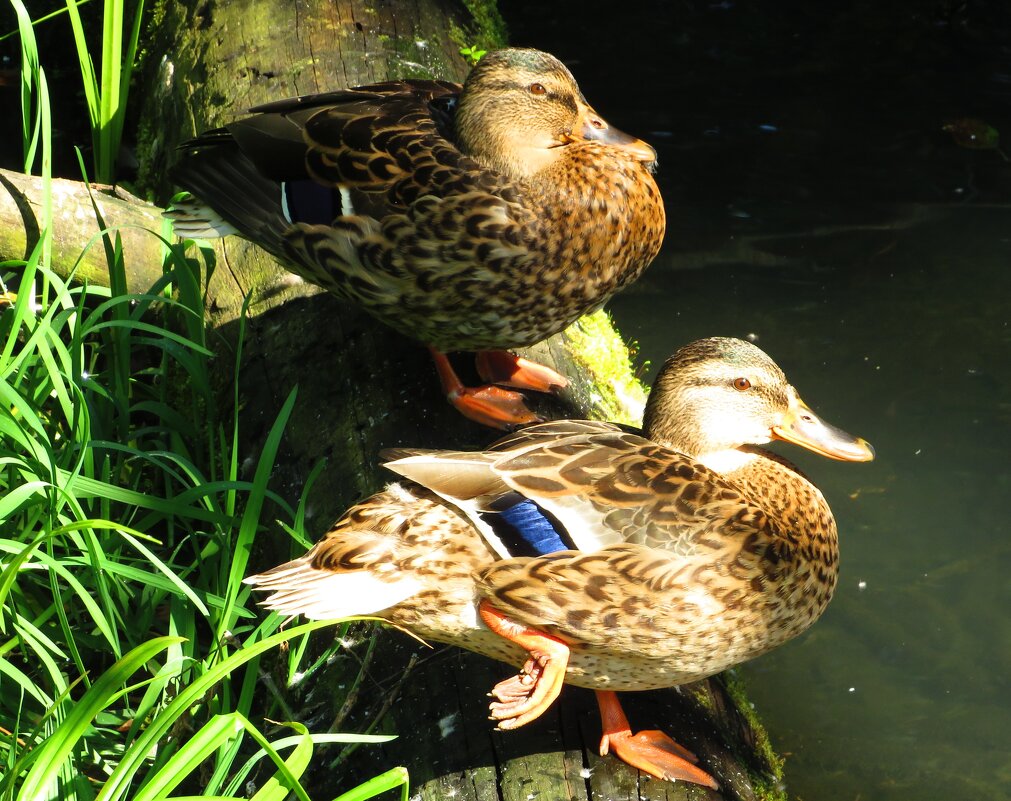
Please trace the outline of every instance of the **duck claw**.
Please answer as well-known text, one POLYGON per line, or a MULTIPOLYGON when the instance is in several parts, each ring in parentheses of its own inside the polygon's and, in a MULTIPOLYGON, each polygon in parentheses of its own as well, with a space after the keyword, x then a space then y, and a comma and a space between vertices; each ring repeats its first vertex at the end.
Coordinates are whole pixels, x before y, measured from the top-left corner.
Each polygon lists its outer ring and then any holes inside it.
POLYGON ((541 422, 542 418, 535 414, 526 406, 523 396, 519 393, 496 386, 489 385, 474 387, 464 386, 456 374, 446 355, 430 347, 431 353, 444 390, 450 403, 467 418, 482 425, 507 431, 529 423, 541 422))
POLYGON ((480 616, 492 631, 528 650, 529 657, 518 674, 498 683, 489 695, 495 699, 489 706, 490 718, 498 722, 497 728, 504 730, 517 728, 535 719, 544 713, 559 695, 564 680, 570 648, 564 643, 542 632, 518 624, 496 610, 486 601, 482 601, 479 607, 480 616))
POLYGON ((491 385, 477 387, 461 387, 447 394, 450 403, 467 418, 482 425, 509 431, 519 426, 543 421, 527 407, 522 394, 491 385))

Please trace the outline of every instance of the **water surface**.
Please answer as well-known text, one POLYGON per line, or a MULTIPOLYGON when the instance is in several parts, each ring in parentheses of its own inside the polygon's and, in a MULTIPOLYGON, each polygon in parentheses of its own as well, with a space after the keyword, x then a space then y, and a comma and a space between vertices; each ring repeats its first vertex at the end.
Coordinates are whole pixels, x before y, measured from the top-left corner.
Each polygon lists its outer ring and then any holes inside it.
POLYGON ((1011 442, 1011 270, 1011 209, 963 207, 904 208, 918 223, 894 229, 884 249, 878 232, 850 231, 839 255, 815 240, 819 257, 802 267, 723 264, 692 272, 655 265, 647 279, 611 304, 620 329, 640 343, 640 356, 651 361, 650 375, 669 352, 694 337, 712 335, 750 336, 779 362, 804 398, 827 419, 870 440, 877 450, 876 462, 862 465, 835 463, 784 445, 778 450, 799 462, 830 499, 841 531, 841 582, 830 609, 808 634, 744 667, 750 692, 781 751, 788 754, 787 776, 790 793, 808 801, 870 799, 1008 799, 1011 793, 1011 539, 1005 506, 1011 494, 1008 447, 1011 442))
POLYGON ((828 612, 806 635, 744 667, 752 696, 786 762, 789 794, 807 801, 930 801, 1011 799, 1011 530, 1006 509, 1011 488, 1011 166, 996 149, 968 149, 942 127, 953 120, 979 120, 1011 140, 1011 5, 981 0, 813 3, 796 0, 629 2, 622 5, 584 0, 575 21, 570 5, 502 0, 515 43, 545 48, 569 63, 589 101, 612 123, 657 145, 670 226, 664 250, 643 279, 609 304, 621 331, 639 343, 649 378, 669 352, 694 338, 716 335, 749 336, 778 361, 807 402, 832 423, 872 441, 879 457, 871 464, 840 464, 783 445, 825 492, 840 524, 842 558, 840 585, 828 612))

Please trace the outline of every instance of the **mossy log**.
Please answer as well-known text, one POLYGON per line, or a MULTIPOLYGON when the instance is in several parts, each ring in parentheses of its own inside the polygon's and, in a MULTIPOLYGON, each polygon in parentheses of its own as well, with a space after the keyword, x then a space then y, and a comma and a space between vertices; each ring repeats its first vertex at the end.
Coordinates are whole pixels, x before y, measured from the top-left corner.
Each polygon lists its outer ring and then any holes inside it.
MULTIPOLYGON (((722 785, 722 792, 650 779, 615 759, 598 757, 599 726, 591 693, 568 687, 550 715, 518 732, 496 733, 486 718, 486 691, 512 669, 455 649, 429 649, 397 632, 383 632, 368 653, 371 661, 356 692, 357 703, 343 710, 347 667, 339 661, 312 680, 308 699, 342 730, 354 731, 384 712, 382 727, 401 735, 387 746, 366 746, 332 769, 324 752, 315 765, 314 782, 324 798, 399 763, 410 770, 413 790, 425 799, 747 799, 781 797, 779 764, 740 690, 724 677, 668 691, 626 695, 633 726, 664 729, 696 752, 722 785)), ((312 468, 322 459, 327 465, 312 491, 306 526, 320 535, 348 504, 390 479, 376 464, 382 447, 480 447, 494 436, 463 419, 445 403, 424 348, 390 331, 356 309, 295 280, 262 251, 238 239, 217 244, 217 266, 208 286, 208 310, 219 350, 220 375, 231 396, 232 357, 243 298, 251 296, 240 376, 242 452, 252 464, 285 396, 298 385, 298 400, 272 480, 273 490, 297 499, 312 468)), ((148 45, 138 147, 142 187, 163 202, 172 193, 167 176, 177 143, 262 101, 408 75, 460 80, 468 69, 457 53, 460 44, 493 44, 484 11, 484 28, 449 0, 377 2, 258 0, 165 2, 158 6, 148 45)), ((540 399, 542 414, 635 419, 642 394, 629 370, 627 351, 599 313, 533 349, 533 357, 555 366, 574 380, 562 399, 540 399)), ((108 225, 123 227, 130 290, 143 292, 160 274, 160 241, 131 227, 159 228, 158 208, 121 193, 100 199, 108 225)), ((10 199, 0 198, 0 212, 20 221, 23 237, 0 243, 0 256, 20 258, 38 233, 31 198, 37 183, 1 175, 10 199)), ((56 201, 61 220, 88 219, 91 201, 85 187, 65 182, 56 201)), ((93 219, 62 231, 82 231, 80 242, 68 234, 58 248, 56 268, 66 270, 95 231, 93 219)), ((256 567, 266 567, 287 555, 279 541, 263 543, 256 567)), ((76 275, 104 284, 100 248, 76 275)))

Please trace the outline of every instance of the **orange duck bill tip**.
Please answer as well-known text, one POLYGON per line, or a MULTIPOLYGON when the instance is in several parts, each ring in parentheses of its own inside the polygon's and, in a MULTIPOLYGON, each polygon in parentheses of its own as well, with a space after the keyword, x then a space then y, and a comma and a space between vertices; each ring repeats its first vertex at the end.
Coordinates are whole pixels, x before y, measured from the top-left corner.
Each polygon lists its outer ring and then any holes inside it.
POLYGON ((790 442, 827 457, 839 460, 856 462, 871 461, 876 456, 873 448, 864 438, 856 437, 824 421, 807 406, 796 394, 792 400, 790 410, 780 424, 771 428, 772 438, 790 442))

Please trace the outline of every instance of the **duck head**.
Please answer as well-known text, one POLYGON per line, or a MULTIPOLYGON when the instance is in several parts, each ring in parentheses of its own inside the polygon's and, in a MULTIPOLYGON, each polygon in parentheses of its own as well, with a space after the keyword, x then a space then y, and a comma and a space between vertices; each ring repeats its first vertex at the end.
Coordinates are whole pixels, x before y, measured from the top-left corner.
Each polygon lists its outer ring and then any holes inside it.
POLYGON ((873 448, 864 439, 850 435, 821 419, 807 406, 776 363, 758 347, 746 341, 730 338, 710 338, 694 342, 678 350, 662 367, 652 387, 644 414, 644 431, 649 438, 669 445, 713 467, 728 463, 727 457, 745 446, 765 444, 775 439, 788 441, 830 458, 849 461, 868 461, 874 458, 873 448))
POLYGON ((600 142, 622 151, 651 167, 656 159, 656 152, 651 146, 611 126, 587 103, 570 71, 556 58, 539 50, 512 48, 492 52, 484 56, 472 70, 463 87, 455 117, 457 143, 463 152, 504 173, 518 179, 529 177, 555 165, 569 146, 588 141, 600 142))

